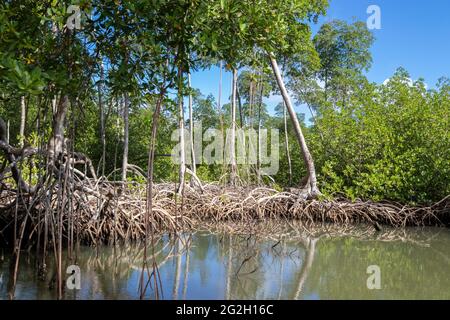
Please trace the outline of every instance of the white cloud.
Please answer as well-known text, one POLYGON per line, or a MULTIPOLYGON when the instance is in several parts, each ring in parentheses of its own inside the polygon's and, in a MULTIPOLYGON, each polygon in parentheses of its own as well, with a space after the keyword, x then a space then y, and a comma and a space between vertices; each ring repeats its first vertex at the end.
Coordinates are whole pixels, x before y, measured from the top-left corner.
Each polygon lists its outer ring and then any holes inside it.
MULTIPOLYGON (((415 81, 410 78, 409 77, 406 81, 406 82, 411 88, 414 85, 415 81)), ((387 79, 383 81, 383 85, 386 85, 390 82, 391 78, 387 78, 387 79)), ((425 87, 425 89, 428 89, 428 84, 426 83, 424 83, 425 87)))
POLYGON ((271 104, 276 105, 281 102, 282 102, 282 98, 281 95, 272 93, 268 98, 264 98, 264 102, 269 105, 271 104))

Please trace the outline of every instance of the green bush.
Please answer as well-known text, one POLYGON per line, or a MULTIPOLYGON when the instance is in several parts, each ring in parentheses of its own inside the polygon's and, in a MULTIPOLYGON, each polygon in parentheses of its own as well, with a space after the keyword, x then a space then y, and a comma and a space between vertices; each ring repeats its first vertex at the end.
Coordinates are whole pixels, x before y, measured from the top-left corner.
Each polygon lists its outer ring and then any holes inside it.
POLYGON ((350 198, 361 198, 377 200, 393 200, 416 204, 437 201, 450 194, 450 84, 448 80, 439 81, 436 90, 427 90, 423 81, 411 82, 406 72, 400 69, 386 85, 363 84, 352 93, 345 106, 338 105, 320 109, 315 125, 309 132, 308 137, 315 160, 322 191, 330 195, 341 194, 350 198))

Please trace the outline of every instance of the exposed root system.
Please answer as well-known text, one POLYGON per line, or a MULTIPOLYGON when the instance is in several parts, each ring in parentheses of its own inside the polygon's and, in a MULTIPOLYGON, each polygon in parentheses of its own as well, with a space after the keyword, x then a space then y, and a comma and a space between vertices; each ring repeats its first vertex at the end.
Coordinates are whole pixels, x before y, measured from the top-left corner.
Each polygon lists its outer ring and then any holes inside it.
MULTIPOLYGON (((156 184, 153 190, 153 213, 149 220, 156 232, 177 232, 189 230, 200 222, 204 224, 216 224, 220 222, 237 222, 249 225, 256 221, 276 220, 312 222, 326 222, 350 225, 357 223, 365 223, 373 225, 377 230, 382 224, 397 227, 434 225, 449 226, 450 218, 450 196, 431 206, 417 207, 407 206, 392 202, 349 201, 344 199, 330 200, 300 200, 296 194, 288 192, 279 192, 273 189, 261 187, 229 188, 214 184, 205 185, 202 190, 196 190, 187 186, 183 196, 177 195, 176 184, 156 184)), ((92 184, 91 193, 84 188, 75 191, 71 194, 70 213, 63 214, 63 225, 68 228, 70 224, 78 239, 86 243, 96 243, 123 240, 139 240, 145 235, 145 185, 128 185, 125 189, 120 185, 104 182, 92 184)), ((32 239, 36 232, 46 220, 39 217, 42 206, 31 198, 21 197, 19 202, 14 192, 3 192, 1 199, 2 209, 0 216, 1 233, 12 227, 16 212, 18 212, 17 222, 29 217, 28 238, 32 239)), ((57 196, 46 206, 46 213, 49 208, 57 212, 57 196)))

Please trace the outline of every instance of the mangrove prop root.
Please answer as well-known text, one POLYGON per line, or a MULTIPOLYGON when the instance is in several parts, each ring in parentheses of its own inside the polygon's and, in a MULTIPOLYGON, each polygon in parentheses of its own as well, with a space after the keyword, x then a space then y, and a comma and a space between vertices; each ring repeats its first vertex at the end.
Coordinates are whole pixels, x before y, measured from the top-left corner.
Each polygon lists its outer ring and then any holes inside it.
MULTIPOLYGON (((391 202, 349 201, 345 199, 325 200, 299 200, 298 194, 287 192, 279 192, 273 189, 262 187, 224 187, 218 184, 205 184, 201 190, 186 188, 183 200, 174 193, 176 189, 172 183, 161 183, 154 185, 152 214, 149 220, 156 232, 177 232, 202 224, 206 225, 224 222, 237 222, 249 225, 256 221, 276 220, 280 221, 327 222, 351 225, 357 223, 368 223, 376 226, 387 225, 398 227, 435 225, 450 226, 450 195, 431 206, 413 207, 391 202), (181 200, 183 204, 182 213, 180 209, 181 200)), ((83 176, 84 184, 77 187, 67 196, 71 200, 66 203, 71 206, 69 214, 64 215, 63 225, 67 229, 69 219, 71 230, 76 230, 78 239, 86 243, 105 243, 112 240, 139 240, 145 237, 145 223, 146 193, 145 185, 131 183, 124 191, 119 184, 100 179, 89 179, 83 176)), ((17 221, 23 221, 29 214, 28 238, 32 239, 36 234, 36 230, 42 229, 45 219, 36 219, 44 207, 55 215, 62 209, 57 204, 62 202, 57 196, 58 184, 52 188, 55 196, 51 197, 45 196, 46 203, 39 202, 39 192, 28 197, 26 204, 18 201, 14 190, 10 189, 3 190, 0 197, 0 233, 5 234, 7 229, 12 227, 15 215, 15 207, 19 206, 17 221)))

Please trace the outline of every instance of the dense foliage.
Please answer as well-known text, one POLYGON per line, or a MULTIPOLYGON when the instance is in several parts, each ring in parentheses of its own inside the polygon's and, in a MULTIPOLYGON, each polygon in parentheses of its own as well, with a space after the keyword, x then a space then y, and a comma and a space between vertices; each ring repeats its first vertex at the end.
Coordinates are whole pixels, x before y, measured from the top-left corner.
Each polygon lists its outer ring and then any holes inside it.
MULTIPOLYGON (((303 121, 306 138, 314 157, 321 190, 325 195, 378 200, 388 199, 411 203, 426 203, 439 200, 450 193, 450 81, 444 78, 430 91, 422 80, 412 83, 406 71, 401 69, 384 85, 369 83, 363 73, 371 64, 370 46, 375 39, 362 23, 348 24, 339 20, 325 24, 312 40, 309 26, 317 15, 325 13, 326 1, 260 1, 258 6, 249 1, 80 1, 81 9, 93 12, 90 18, 83 17, 83 30, 68 31, 64 26, 67 16, 68 1, 5 1, 0 6, 0 115, 8 121, 10 143, 38 146, 49 138, 57 98, 68 95, 71 106, 66 119, 66 135, 71 142, 68 147, 88 155, 101 173, 117 180, 124 147, 124 110, 129 109, 129 139, 128 162, 147 171, 147 158, 152 118, 159 95, 165 96, 158 130, 154 177, 156 181, 176 181, 177 175, 176 166, 169 157, 175 142, 170 139, 177 126, 177 92, 186 97, 191 94, 193 98, 194 119, 202 122, 204 127, 226 128, 230 126, 230 104, 218 103, 217 98, 187 86, 186 75, 225 61, 225 71, 240 68, 238 125, 245 128, 278 127, 284 134, 283 105, 278 106, 276 114, 269 114, 263 98, 278 92, 269 73, 266 52, 272 52, 283 61, 284 72, 296 102, 310 106, 313 116, 307 126, 303 121), (20 131, 21 118, 25 118, 24 137, 20 131)), ((286 151, 282 147, 279 173, 265 182, 281 187, 298 184, 306 172, 290 121, 288 126, 289 148, 293 171, 291 180, 288 173, 286 151)), ((223 166, 199 164, 197 169, 200 179, 210 181, 219 180, 224 172, 223 166)), ((140 180, 142 176, 130 173, 129 180, 140 180)), ((243 173, 249 184, 258 181, 243 173)), ((223 92, 222 100, 228 100, 228 92, 223 92)), ((285 143, 285 136, 280 134, 281 142, 285 143)))
POLYGON ((443 79, 434 90, 427 90, 422 80, 412 83, 405 71, 400 69, 385 86, 364 82, 354 90, 345 106, 327 107, 320 108, 318 116, 308 135, 319 171, 322 190, 328 194, 342 194, 348 197, 381 200, 388 199, 411 203, 423 203, 440 200, 450 193, 450 99, 450 82, 443 79))

